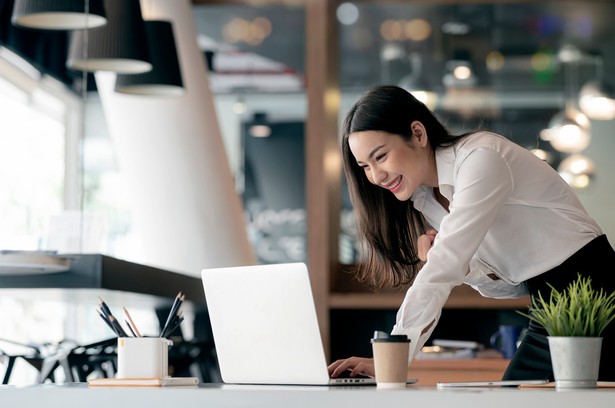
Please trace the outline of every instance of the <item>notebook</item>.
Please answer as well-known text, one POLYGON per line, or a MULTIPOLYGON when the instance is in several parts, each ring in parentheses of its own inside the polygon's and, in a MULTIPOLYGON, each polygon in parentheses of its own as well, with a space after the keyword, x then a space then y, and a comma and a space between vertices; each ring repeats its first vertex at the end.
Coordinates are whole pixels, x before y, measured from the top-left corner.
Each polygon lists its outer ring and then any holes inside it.
POLYGON ((279 264, 203 269, 201 275, 222 378, 225 383, 236 384, 336 385, 375 384, 374 378, 330 378, 328 372, 313 299, 307 267, 304 263, 279 264))

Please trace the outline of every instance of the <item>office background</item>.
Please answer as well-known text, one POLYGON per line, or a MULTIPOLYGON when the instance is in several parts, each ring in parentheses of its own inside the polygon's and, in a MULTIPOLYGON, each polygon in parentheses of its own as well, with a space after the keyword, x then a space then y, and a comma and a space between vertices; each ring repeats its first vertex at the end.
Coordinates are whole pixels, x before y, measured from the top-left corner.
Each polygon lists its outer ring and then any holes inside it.
MULTIPOLYGON (((424 76, 438 92, 440 103, 434 108, 457 132, 484 124, 529 147, 542 147, 555 158, 554 168, 566 157, 541 138, 540 133, 583 84, 600 76, 612 81, 614 46, 611 20, 615 11, 612 1, 525 2, 355 3, 329 2, 324 6, 294 1, 267 2, 264 6, 207 1, 181 2, 171 7, 169 1, 142 0, 143 16, 173 20, 186 92, 181 98, 143 98, 115 94, 111 74, 87 75, 89 93, 79 88, 83 76, 60 68, 65 64, 61 58, 48 70, 33 58, 15 52, 14 29, 8 26, 9 1, 0 2, 2 14, 0 155, 1 249, 105 253, 123 259, 197 276, 200 268, 225 264, 306 260, 314 269, 317 304, 328 333, 328 312, 345 315, 363 307, 384 327, 400 295, 376 297, 341 271, 338 264, 352 263, 357 253, 351 212, 341 179, 329 183, 330 174, 319 171, 336 140, 336 126, 352 102, 370 86, 380 82, 401 83, 424 76), (329 111, 314 119, 314 83, 323 77, 338 87, 334 122, 329 111), (449 61, 470 61, 475 68, 476 82, 447 84, 443 81, 449 61), (270 21, 270 33, 257 44, 254 39, 233 37, 244 24, 262 22, 261 17, 270 21), (257 115, 264 114, 271 128, 271 137, 256 139, 249 132, 257 115), (420 20, 431 23, 431 35, 422 39, 402 36, 406 25, 418 30, 420 20), (486 55, 496 50, 512 62, 502 70, 490 70, 486 55), (557 54, 569 45, 582 54, 577 60, 562 63, 557 54), (550 61, 542 71, 531 67, 532 58, 541 51, 550 61), (336 60, 316 69, 308 65, 321 54, 336 60), (348 301, 344 294, 369 295, 348 301), (319 31, 336 35, 320 40, 319 31), (313 14, 329 17, 314 23, 313 14), (393 31, 384 37, 386 21, 393 31), (327 146, 312 144, 320 137, 327 146), (324 234, 310 238, 309 231, 324 234), (313 216, 324 209, 324 217, 313 216)), ((18 341, 46 342, 71 337, 88 343, 108 335, 89 304, 82 307, 34 296, 23 298, 2 295, 0 308, 15 311, 1 316, 0 329, 18 341)), ((615 236, 613 172, 614 120, 591 120, 591 144, 580 153, 592 160, 595 167, 588 186, 578 190, 581 199, 609 236, 615 236)), ((30 34, 25 49, 58 54, 51 39, 62 34, 30 34)), ((134 311, 153 330, 157 323, 151 308, 134 311)), ((331 326, 341 319, 333 315, 331 326)))

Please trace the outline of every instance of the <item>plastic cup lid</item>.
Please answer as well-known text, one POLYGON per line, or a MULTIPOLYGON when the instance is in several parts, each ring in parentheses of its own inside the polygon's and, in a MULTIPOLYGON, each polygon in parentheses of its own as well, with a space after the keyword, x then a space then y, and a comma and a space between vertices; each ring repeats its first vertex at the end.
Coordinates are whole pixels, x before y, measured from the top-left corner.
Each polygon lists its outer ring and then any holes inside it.
POLYGON ((406 335, 392 335, 383 331, 374 331, 373 339, 369 340, 373 343, 374 342, 410 342, 410 341, 406 335))

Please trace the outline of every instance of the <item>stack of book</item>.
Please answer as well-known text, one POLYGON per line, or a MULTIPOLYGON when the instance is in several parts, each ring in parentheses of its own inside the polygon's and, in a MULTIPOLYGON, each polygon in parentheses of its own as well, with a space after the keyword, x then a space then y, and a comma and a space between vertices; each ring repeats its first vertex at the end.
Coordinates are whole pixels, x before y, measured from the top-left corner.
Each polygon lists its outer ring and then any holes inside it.
POLYGON ((438 339, 434 339, 431 346, 424 346, 417 355, 416 359, 465 359, 476 358, 478 352, 484 349, 483 345, 477 342, 471 341, 454 340, 438 339))
POLYGON ((143 387, 154 387, 177 386, 197 386, 199 380, 195 377, 166 377, 162 378, 95 378, 87 380, 90 387, 99 387, 97 386, 105 387, 116 386, 120 387, 124 386, 143 387))

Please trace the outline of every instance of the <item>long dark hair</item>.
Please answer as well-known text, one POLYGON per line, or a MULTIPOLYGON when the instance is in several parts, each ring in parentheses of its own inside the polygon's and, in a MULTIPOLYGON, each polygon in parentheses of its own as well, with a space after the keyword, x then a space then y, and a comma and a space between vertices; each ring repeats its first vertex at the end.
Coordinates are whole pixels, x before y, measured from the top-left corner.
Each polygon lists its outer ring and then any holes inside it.
POLYGON ((366 93, 351 107, 344 120, 341 148, 344 168, 351 200, 357 220, 359 235, 362 239, 362 256, 356 271, 359 280, 369 282, 378 290, 387 285, 398 287, 412 282, 422 265, 417 255, 416 243, 419 236, 431 227, 420 212, 415 210, 410 200, 400 201, 384 189, 369 182, 362 168, 358 166, 348 144, 349 135, 354 132, 367 131, 382 131, 402 137, 406 142, 411 140, 411 122, 420 121, 425 127, 432 152, 442 146, 449 146, 459 140, 458 136, 452 135, 427 107, 408 92, 400 87, 387 85, 374 87, 366 93))

